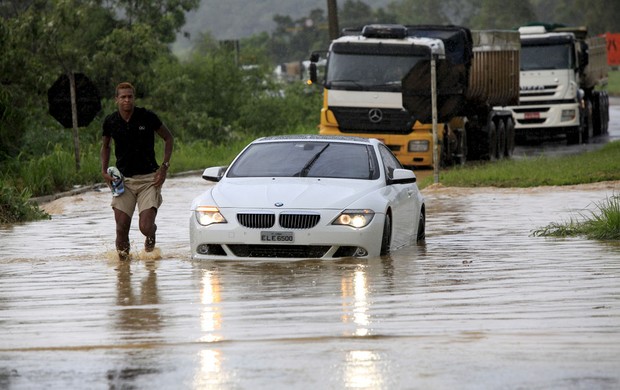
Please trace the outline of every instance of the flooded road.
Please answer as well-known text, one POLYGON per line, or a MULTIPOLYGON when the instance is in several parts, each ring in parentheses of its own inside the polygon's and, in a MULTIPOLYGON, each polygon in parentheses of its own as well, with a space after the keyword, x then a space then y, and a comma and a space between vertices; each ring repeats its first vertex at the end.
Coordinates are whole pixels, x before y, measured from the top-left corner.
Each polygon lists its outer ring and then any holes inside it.
POLYGON ((620 389, 620 244, 575 238, 565 239, 531 237, 532 230, 595 210, 595 204, 620 191, 620 182, 556 188, 514 189, 459 189, 436 186, 423 190, 427 203, 427 244, 403 248, 387 257, 366 260, 249 262, 203 262, 190 260, 188 226, 190 200, 210 184, 196 176, 169 178, 164 188, 164 203, 158 217, 158 258, 149 258, 139 251, 144 244, 135 217, 130 236, 135 253, 131 262, 119 263, 114 254, 114 226, 108 189, 62 198, 45 205, 53 219, 0 228, 0 389, 378 389, 620 389))

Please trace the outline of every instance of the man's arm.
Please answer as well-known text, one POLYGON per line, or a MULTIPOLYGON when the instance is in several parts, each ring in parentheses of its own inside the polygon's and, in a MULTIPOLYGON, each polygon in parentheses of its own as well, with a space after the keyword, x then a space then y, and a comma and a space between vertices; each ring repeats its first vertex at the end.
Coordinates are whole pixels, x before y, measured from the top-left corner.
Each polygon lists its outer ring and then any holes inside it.
POLYGON ((109 163, 111 152, 111 137, 107 136, 102 136, 102 145, 100 153, 101 167, 102 171, 101 172, 103 177, 108 185, 109 186, 114 179, 107 173, 107 169, 109 165, 109 163))
POLYGON ((155 176, 155 186, 162 186, 166 178, 168 167, 172 153, 173 149, 173 137, 171 133, 167 127, 163 123, 156 132, 164 141, 164 154, 161 167, 160 168, 155 176))

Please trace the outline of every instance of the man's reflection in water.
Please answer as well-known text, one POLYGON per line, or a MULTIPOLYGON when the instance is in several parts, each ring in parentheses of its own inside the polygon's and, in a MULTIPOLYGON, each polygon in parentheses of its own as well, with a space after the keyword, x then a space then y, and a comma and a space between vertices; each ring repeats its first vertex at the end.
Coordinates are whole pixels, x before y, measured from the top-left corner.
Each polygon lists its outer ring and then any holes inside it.
MULTIPOLYGON (((116 317, 115 326, 121 339, 117 343, 123 347, 128 347, 122 362, 122 368, 108 370, 107 377, 110 389, 133 388, 136 380, 139 376, 159 373, 159 369, 155 367, 157 359, 150 359, 155 350, 146 348, 149 344, 161 341, 160 331, 162 326, 162 320, 159 307, 159 298, 157 284, 157 262, 153 260, 147 260, 144 264, 144 270, 146 274, 142 279, 140 286, 139 294, 135 292, 132 282, 133 273, 131 269, 132 261, 121 261, 116 268, 117 274, 117 306, 115 312, 116 317), (131 347, 132 343, 136 347, 131 347)), ((135 272, 140 274, 144 271, 137 268, 135 272)), ((138 264, 134 262, 134 267, 138 264)))
POLYGON ((145 332, 151 331, 155 332, 161 329, 161 320, 160 311, 158 307, 159 299, 157 285, 157 265, 156 261, 145 261, 146 276, 142 280, 139 297, 134 292, 132 281, 132 274, 130 262, 119 262, 117 270, 117 305, 124 307, 118 309, 118 318, 117 325, 119 330, 123 331, 122 337, 129 340, 135 340, 148 341, 156 338, 154 334, 149 335, 145 332))

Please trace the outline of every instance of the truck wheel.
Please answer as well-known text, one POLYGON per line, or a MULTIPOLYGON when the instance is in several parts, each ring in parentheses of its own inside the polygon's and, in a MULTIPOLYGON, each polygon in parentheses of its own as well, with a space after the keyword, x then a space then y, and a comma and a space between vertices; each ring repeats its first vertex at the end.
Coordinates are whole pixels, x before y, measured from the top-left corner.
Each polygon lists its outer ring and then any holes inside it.
POLYGON ((605 91, 601 91, 600 94, 601 101, 600 104, 600 111, 602 115, 601 126, 601 134, 608 134, 609 114, 609 94, 605 91))
POLYGON ((514 121, 510 118, 506 118, 506 147, 503 155, 507 158, 511 158, 513 154, 515 146, 515 128, 514 121))
POLYGON ((486 133, 486 141, 482 147, 488 149, 485 151, 481 151, 481 158, 486 159, 493 162, 496 158, 497 152, 497 129, 495 123, 491 120, 489 120, 486 133))
POLYGON ((602 105, 602 94, 595 90, 592 94, 592 119, 593 135, 596 136, 602 134, 603 128, 603 114, 601 109, 602 105))
POLYGON ((455 157, 456 157, 456 164, 461 165, 461 166, 465 164, 467 160, 468 151, 467 136, 467 132, 465 128, 461 128, 463 129, 458 129, 457 133, 458 147, 455 157))
POLYGON ((498 121, 496 130, 497 132, 497 143, 496 158, 501 160, 504 156, 506 147, 506 129, 504 121, 500 118, 498 121))
POLYGON ((391 239, 391 217, 389 213, 390 212, 386 212, 384 224, 380 254, 382 256, 388 255, 390 251, 391 239))
POLYGON ((576 128, 571 128, 566 130, 566 137, 567 145, 571 145, 580 144, 581 142, 581 133, 582 135, 581 127, 574 127, 576 128))
POLYGON ((592 102, 586 99, 585 106, 586 104, 585 110, 585 114, 583 126, 582 143, 588 143, 593 136, 594 131, 593 128, 593 111, 592 102))

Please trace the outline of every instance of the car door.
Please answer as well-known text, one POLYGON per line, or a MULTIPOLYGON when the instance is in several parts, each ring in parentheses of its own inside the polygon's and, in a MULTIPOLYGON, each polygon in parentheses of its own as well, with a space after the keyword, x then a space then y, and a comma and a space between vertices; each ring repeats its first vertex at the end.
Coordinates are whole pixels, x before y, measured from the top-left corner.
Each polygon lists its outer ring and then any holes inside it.
MULTIPOLYGON (((391 184, 386 187, 386 194, 390 200, 392 211, 392 221, 393 225, 392 234, 392 247, 398 247, 410 244, 416 233, 415 229, 416 227, 418 218, 416 205, 417 201, 416 186, 413 182, 405 184, 391 184)), ((380 156, 389 180, 392 178, 392 174, 395 169, 403 169, 402 165, 389 149, 384 144, 379 145, 380 156)))

